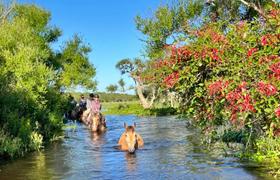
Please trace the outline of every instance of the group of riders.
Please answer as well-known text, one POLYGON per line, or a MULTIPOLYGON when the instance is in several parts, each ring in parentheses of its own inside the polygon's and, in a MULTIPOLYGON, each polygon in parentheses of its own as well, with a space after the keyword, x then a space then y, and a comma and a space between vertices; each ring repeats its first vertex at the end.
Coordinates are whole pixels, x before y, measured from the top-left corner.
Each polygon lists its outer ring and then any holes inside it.
MULTIPOLYGON (((101 104, 99 100, 99 96, 100 95, 91 93, 88 99, 85 99, 84 95, 81 95, 79 102, 77 103, 72 96, 69 96, 69 101, 71 105, 72 103, 73 110, 68 113, 68 119, 78 119, 80 120, 90 128, 93 133, 101 133, 105 131, 107 127, 106 126, 106 122, 104 117, 101 113, 101 104)), ((131 153, 134 153, 136 149, 145 145, 142 137, 135 130, 136 126, 135 122, 133 126, 127 126, 125 122, 124 125, 125 130, 120 137, 119 142, 118 140, 118 145, 121 150, 127 151, 131 153)))
POLYGON ((90 93, 88 98, 87 100, 83 94, 82 94, 78 103, 75 101, 73 97, 70 97, 70 103, 74 106, 72 110, 68 113, 68 118, 71 119, 78 119, 85 123, 86 125, 90 126, 92 122, 92 118, 98 116, 99 118, 100 123, 103 124, 106 128, 106 124, 105 117, 101 114, 101 110, 102 106, 99 99, 99 95, 97 94, 90 93))

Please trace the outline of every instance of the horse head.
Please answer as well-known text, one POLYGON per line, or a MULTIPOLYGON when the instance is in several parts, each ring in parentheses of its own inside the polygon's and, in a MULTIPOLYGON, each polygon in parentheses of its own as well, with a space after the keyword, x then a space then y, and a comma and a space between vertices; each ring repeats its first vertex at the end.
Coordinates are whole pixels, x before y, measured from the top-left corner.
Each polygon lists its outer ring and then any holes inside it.
POLYGON ((100 126, 101 126, 100 118, 100 114, 98 113, 94 113, 92 116, 91 129, 93 132, 97 132, 98 131, 100 126))
POLYGON ((130 153, 134 153, 137 147, 137 135, 135 131, 136 125, 136 124, 135 122, 133 126, 127 126, 125 122, 124 124, 125 132, 124 131, 125 140, 128 149, 127 149, 130 153))

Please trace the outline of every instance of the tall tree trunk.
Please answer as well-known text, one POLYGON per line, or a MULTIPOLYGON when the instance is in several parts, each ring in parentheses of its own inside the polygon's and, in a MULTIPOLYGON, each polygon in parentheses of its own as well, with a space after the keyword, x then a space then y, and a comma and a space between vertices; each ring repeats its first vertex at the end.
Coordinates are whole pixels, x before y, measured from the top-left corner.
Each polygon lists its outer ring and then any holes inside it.
POLYGON ((169 90, 167 93, 169 103, 170 101, 170 105, 173 109, 175 106, 175 100, 176 102, 175 97, 175 92, 171 92, 169 90))
POLYGON ((156 95, 156 91, 154 87, 152 87, 152 96, 150 100, 149 97, 145 97, 143 92, 144 90, 144 86, 142 82, 138 76, 130 76, 134 79, 136 86, 136 91, 139 98, 140 102, 144 109, 148 109, 152 107, 155 99, 156 98, 155 93, 156 95))

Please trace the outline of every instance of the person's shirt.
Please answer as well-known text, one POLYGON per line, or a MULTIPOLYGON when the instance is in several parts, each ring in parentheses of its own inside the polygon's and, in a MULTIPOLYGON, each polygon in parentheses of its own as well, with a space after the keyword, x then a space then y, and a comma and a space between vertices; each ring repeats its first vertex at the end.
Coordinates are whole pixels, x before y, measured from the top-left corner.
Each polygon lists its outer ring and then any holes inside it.
POLYGON ((91 104, 92 100, 88 99, 86 101, 86 107, 87 109, 91 109, 91 104))
POLYGON ((81 99, 79 103, 79 106, 82 107, 86 107, 87 101, 85 99, 81 99))
POLYGON ((99 100, 93 100, 91 103, 91 108, 92 112, 96 113, 100 112, 101 108, 101 105, 99 100))

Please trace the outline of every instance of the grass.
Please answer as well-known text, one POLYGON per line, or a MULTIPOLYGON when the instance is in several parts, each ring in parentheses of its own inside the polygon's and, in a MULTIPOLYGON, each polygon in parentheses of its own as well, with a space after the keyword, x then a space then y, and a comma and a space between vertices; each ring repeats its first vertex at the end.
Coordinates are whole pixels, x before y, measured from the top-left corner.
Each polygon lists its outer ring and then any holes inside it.
POLYGON ((139 102, 140 101, 131 101, 127 102, 110 102, 102 103, 103 111, 104 114, 107 115, 132 115, 130 114, 141 116, 159 116, 172 115, 177 114, 177 110, 173 108, 167 107, 158 107, 150 109, 144 109, 139 102))

